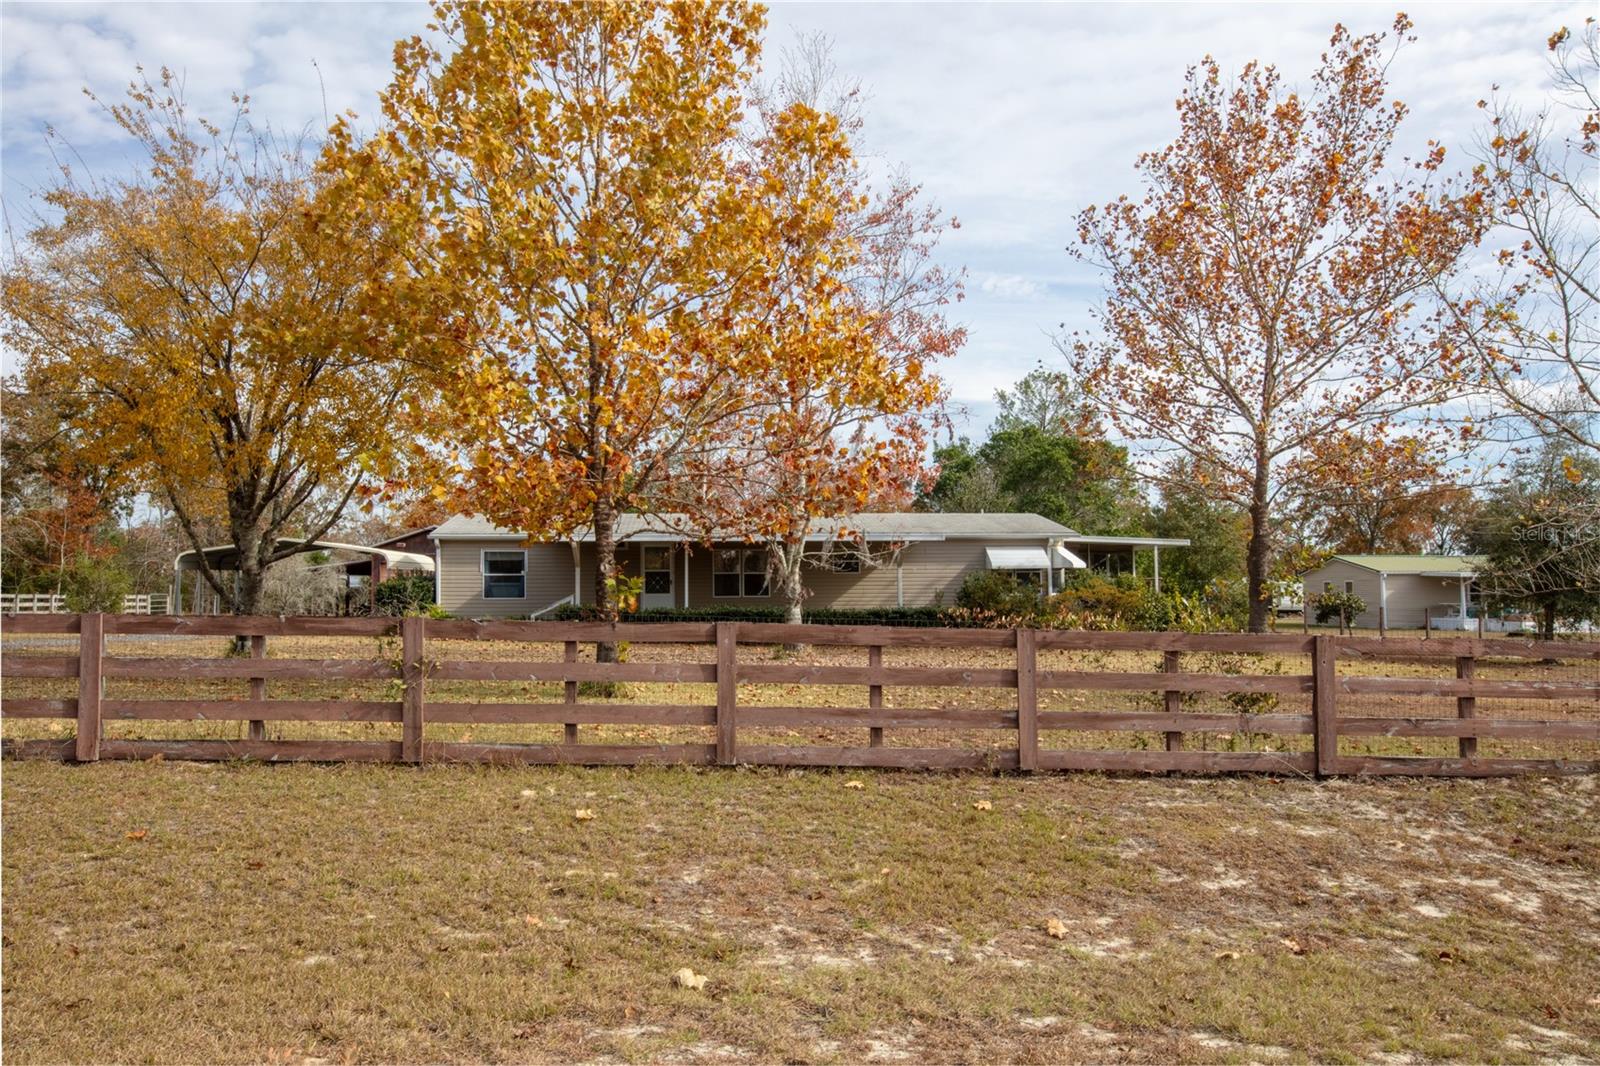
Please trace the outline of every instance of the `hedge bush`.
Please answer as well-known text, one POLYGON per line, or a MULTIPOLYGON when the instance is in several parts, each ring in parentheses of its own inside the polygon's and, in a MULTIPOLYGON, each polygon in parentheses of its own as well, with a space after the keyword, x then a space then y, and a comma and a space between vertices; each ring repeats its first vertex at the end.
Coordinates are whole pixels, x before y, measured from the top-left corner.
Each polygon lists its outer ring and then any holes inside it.
MULTIPOLYGON (((805 623, 823 625, 955 626, 969 627, 977 623, 960 617, 949 609, 929 606, 861 609, 823 608, 803 611, 805 623)), ((629 623, 708 622, 728 621, 742 622, 779 623, 787 621, 787 608, 727 605, 684 608, 655 608, 619 613, 618 620, 629 623)), ((596 607, 564 604, 544 617, 558 621, 599 621, 601 616, 596 607)))
POLYGON ((395 616, 424 613, 434 604, 435 592, 434 576, 430 573, 417 572, 400 574, 380 582, 373 591, 374 610, 375 614, 395 616))

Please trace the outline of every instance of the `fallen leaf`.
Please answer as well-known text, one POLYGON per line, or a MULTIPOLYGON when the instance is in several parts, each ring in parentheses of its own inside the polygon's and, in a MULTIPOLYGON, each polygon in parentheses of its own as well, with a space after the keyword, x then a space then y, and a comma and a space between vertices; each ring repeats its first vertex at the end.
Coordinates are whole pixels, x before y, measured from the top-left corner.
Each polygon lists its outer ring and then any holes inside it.
POLYGON ((888 876, 891 872, 891 868, 885 867, 880 870, 880 876, 888 876))
POLYGON ((980 800, 973 803, 973 808, 982 811, 987 811, 992 809, 992 803, 987 800, 980 800))
POLYGON ((864 784, 858 780, 850 780, 845 782, 844 787, 848 789, 864 789, 864 784))
POLYGON ((574 819, 580 821, 586 821, 595 819, 594 812, 590 809, 585 808, 581 808, 574 811, 574 819))
POLYGON ((1052 917, 1046 922, 1046 932, 1050 937, 1058 939, 1064 939, 1067 935, 1067 926, 1060 919, 1052 917))
POLYGON ((266 862, 259 860, 251 860, 246 862, 247 868, 253 870, 259 870, 264 868, 266 862))
POLYGON ((1233 960, 1240 957, 1238 952, 1230 950, 1224 950, 1216 954, 1215 958, 1219 960, 1233 960))
POLYGON ((530 914, 524 916, 524 920, 527 925, 536 928, 542 928, 544 924, 541 918, 535 915, 530 914))
POLYGON ((537 797, 539 794, 538 790, 531 788, 525 788, 520 791, 519 795, 523 798, 537 797))
POLYGON ((125 834, 127 839, 137 841, 143 840, 148 836, 149 830, 142 827, 141 829, 130 831, 125 834))
POLYGON ((1300 956, 1305 954, 1307 949, 1303 944, 1293 937, 1281 938, 1281 943, 1295 955, 1300 956))
POLYGON ((1459 961, 1459 956, 1453 951, 1449 949, 1444 949, 1439 951, 1437 957, 1440 962, 1448 964, 1453 964, 1459 961))
POLYGON ((685 967, 677 971, 673 976, 673 983, 679 987, 691 990, 704 990, 708 979, 705 975, 696 974, 691 968, 685 967))

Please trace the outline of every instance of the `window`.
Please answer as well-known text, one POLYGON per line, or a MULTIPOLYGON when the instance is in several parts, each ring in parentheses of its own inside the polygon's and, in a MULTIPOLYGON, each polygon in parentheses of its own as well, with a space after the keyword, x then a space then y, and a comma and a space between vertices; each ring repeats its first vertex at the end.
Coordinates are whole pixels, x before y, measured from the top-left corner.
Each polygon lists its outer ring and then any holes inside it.
POLYGON ((764 597, 769 595, 767 553, 765 549, 746 549, 743 553, 743 595, 747 597, 764 597))
POLYGON ((483 597, 487 599, 500 598, 522 599, 526 597, 526 552, 521 550, 509 551, 496 551, 484 550, 482 554, 481 572, 483 579, 483 597))
POLYGON ((1323 592, 1326 594, 1333 593, 1335 589, 1334 583, 1330 581, 1325 581, 1323 587, 1323 592))
POLYGON ((713 560, 713 595, 718 598, 763 597, 769 595, 767 567, 767 552, 763 549, 734 549, 716 549, 713 560))
POLYGON ((1354 594, 1354 581, 1346 581, 1344 584, 1344 590, 1346 594, 1354 594))
POLYGON ((741 552, 737 549, 719 549, 714 552, 713 569, 713 596, 720 598, 739 597, 741 589, 741 552))
POLYGON ((821 568, 829 570, 833 572, 854 574, 861 572, 861 555, 855 549, 839 549, 828 552, 820 562, 821 568))

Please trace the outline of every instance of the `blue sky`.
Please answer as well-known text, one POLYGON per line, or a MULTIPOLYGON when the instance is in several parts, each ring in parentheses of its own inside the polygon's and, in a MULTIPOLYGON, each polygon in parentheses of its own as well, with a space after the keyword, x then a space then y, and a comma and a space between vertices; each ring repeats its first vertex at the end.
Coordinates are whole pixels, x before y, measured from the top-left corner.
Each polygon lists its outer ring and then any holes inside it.
MULTIPOLYGON (((769 10, 768 61, 801 34, 826 33, 841 72, 860 79, 867 93, 867 150, 882 167, 901 167, 962 224, 941 246, 943 260, 969 270, 967 298, 954 313, 971 330, 967 348, 944 368, 956 401, 971 412, 965 430, 981 435, 992 412, 992 393, 1054 356, 1049 337, 1062 324, 1084 326, 1100 289, 1097 277, 1066 255, 1079 209, 1137 189, 1131 169, 1138 152, 1165 144, 1176 128, 1173 107, 1186 67, 1211 52, 1231 71, 1253 58, 1279 64, 1291 82, 1307 78, 1336 21, 1363 32, 1388 28, 1396 6, 1348 4, 870 4, 778 3, 769 10)), ((52 176, 43 130, 53 125, 96 170, 127 165, 114 130, 81 89, 115 97, 139 65, 182 71, 190 99, 201 113, 224 114, 229 93, 247 92, 256 117, 293 130, 347 109, 371 117, 376 93, 388 80, 393 40, 423 30, 428 9, 414 3, 64 4, 5 3, 0 9, 0 190, 11 222, 25 214, 30 193, 52 176)), ((1460 165, 1482 117, 1473 104, 1498 84, 1502 96, 1537 105, 1546 84, 1544 40, 1559 25, 1579 26, 1589 6, 1519 2, 1409 6, 1419 40, 1403 51, 1391 70, 1393 93, 1412 107, 1404 147, 1415 149, 1431 136, 1448 145, 1460 165)))

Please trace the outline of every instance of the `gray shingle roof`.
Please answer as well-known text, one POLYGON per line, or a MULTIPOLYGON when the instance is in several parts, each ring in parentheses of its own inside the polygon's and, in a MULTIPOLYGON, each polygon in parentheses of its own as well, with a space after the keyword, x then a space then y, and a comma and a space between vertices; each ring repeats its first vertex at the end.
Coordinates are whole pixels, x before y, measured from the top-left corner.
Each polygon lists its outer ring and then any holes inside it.
MULTIPOLYGON (((1072 535, 1073 530, 1033 513, 879 513, 860 513, 839 520, 817 522, 812 536, 826 537, 842 529, 870 540, 962 538, 1064 537, 1072 535)), ((628 513, 617 517, 616 532, 619 540, 635 539, 696 540, 701 538, 683 515, 645 516, 628 513)), ((525 534, 500 527, 477 515, 454 515, 436 528, 432 536, 436 539, 466 539, 527 538, 525 534)), ((593 537, 585 530, 575 539, 587 541, 593 537)))

